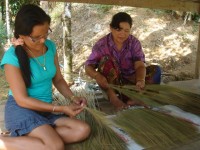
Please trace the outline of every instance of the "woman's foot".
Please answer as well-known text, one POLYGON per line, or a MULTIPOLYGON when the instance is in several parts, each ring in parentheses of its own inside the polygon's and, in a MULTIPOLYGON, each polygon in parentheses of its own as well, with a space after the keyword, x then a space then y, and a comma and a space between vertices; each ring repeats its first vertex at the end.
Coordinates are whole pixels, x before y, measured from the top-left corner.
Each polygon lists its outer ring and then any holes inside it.
POLYGON ((130 106, 129 105, 123 102, 119 99, 110 99, 110 101, 113 105, 117 111, 124 109, 126 109, 130 106))
POLYGON ((127 100, 126 104, 130 106, 144 106, 146 109, 148 106, 146 104, 141 101, 137 101, 129 99, 130 100, 127 100))

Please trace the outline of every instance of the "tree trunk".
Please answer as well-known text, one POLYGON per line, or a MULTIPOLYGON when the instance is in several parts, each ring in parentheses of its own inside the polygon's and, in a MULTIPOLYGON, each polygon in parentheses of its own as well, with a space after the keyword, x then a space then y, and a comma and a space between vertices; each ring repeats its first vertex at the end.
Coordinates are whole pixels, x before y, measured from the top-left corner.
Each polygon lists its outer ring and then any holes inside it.
POLYGON ((64 65, 64 76, 65 80, 69 83, 73 82, 72 75, 72 48, 71 31, 71 3, 65 3, 64 9, 63 22, 63 49, 64 65))
POLYGON ((7 41, 10 46, 10 39, 11 35, 10 28, 10 22, 9 9, 9 1, 7 0, 5 0, 6 6, 6 22, 7 36, 7 41))

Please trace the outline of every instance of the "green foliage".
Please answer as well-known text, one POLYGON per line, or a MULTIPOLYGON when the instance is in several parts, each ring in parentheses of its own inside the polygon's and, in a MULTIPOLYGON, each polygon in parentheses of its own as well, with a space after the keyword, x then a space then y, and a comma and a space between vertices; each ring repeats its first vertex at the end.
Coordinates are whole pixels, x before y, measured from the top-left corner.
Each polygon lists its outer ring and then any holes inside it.
POLYGON ((7 99, 8 87, 9 89, 8 83, 6 81, 4 72, 1 68, 0 71, 0 86, 1 84, 0 89, 0 104, 5 100, 7 99))
POLYGON ((51 3, 50 7, 50 11, 49 12, 52 19, 52 20, 56 19, 55 20, 58 18, 61 18, 61 14, 63 13, 64 9, 64 4, 66 3, 61 2, 57 2, 55 6, 51 6, 54 4, 51 3))
POLYGON ((196 13, 194 13, 192 18, 195 22, 199 22, 200 20, 200 14, 196 13))
POLYGON ((9 2, 10 6, 11 11, 12 9, 11 14, 13 16, 15 16, 20 8, 21 8, 22 5, 29 4, 34 4, 39 5, 40 1, 41 0, 16 0, 18 1, 14 0, 10 0, 9 2))
MULTIPOLYGON (((0 23, 0 52, 2 48, 6 41, 6 30, 5 26, 1 20, 0 23)), ((0 59, 1 57, 1 51, 0 53, 0 59)))
POLYGON ((154 12, 156 13, 154 14, 160 15, 167 14, 171 14, 173 12, 171 10, 167 10, 157 9, 146 9, 154 12))

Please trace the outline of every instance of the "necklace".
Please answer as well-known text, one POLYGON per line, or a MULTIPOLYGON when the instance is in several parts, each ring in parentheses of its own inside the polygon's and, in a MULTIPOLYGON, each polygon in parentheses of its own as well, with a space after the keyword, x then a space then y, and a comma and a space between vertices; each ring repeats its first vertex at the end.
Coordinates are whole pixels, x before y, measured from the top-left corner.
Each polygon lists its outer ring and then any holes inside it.
POLYGON ((45 55, 44 50, 45 46, 43 49, 44 61, 42 65, 39 60, 37 59, 39 58, 36 58, 32 51, 28 48, 26 47, 29 52, 30 52, 33 57, 33 58, 38 64, 39 65, 43 68, 44 71, 48 70, 46 68, 46 53, 45 55))

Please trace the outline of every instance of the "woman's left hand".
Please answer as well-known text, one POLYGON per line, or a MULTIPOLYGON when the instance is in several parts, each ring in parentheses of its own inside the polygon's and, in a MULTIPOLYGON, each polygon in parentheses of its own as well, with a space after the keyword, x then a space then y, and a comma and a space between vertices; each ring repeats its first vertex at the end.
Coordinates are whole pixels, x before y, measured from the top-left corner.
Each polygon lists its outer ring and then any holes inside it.
POLYGON ((74 117, 83 111, 84 107, 83 107, 80 105, 78 105, 74 103, 73 103, 71 104, 70 104, 66 106, 61 106, 62 108, 62 112, 67 115, 71 117, 74 117))
POLYGON ((71 100, 76 104, 82 106, 82 107, 87 105, 87 100, 83 97, 76 97, 76 96, 71 100))

